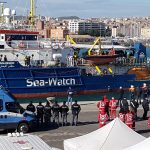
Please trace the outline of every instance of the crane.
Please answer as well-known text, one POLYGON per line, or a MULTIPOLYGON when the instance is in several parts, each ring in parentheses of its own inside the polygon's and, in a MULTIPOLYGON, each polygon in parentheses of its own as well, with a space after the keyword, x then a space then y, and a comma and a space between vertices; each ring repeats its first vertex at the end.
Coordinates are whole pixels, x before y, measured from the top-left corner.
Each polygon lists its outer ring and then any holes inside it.
POLYGON ((35 0, 30 0, 30 6, 29 19, 31 26, 33 27, 35 23, 35 0))

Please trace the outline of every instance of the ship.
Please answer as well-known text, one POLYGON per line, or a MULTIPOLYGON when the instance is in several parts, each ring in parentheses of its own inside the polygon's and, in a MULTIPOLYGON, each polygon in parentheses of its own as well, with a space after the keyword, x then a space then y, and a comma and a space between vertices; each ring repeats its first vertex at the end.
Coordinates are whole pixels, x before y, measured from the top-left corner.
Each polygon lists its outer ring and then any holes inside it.
MULTIPOLYGON (((128 89, 131 85, 140 86, 144 83, 150 84, 150 80, 148 62, 146 58, 146 53, 145 49, 141 44, 137 44, 135 48, 130 50, 120 50, 115 49, 115 54, 111 55, 92 55, 93 58, 98 56, 98 61, 90 60, 87 59, 89 56, 78 58, 77 62, 74 61, 73 57, 67 57, 68 51, 63 50, 60 48, 55 50, 51 45, 51 43, 46 41, 40 40, 38 32, 25 30, 11 27, 12 28, 7 28, 3 26, 0 30, 0 85, 11 92, 14 97, 19 98, 33 98, 52 97, 63 96, 67 95, 67 92, 70 86, 74 90, 76 94, 80 95, 89 94, 104 93, 117 91, 121 85, 124 89, 128 89), (130 59, 122 54, 126 55, 126 51, 131 51, 133 60, 130 59), (62 58, 66 57, 70 59, 72 63, 68 65, 62 58), (105 59, 108 62, 104 62, 105 59), (145 72, 145 75, 142 74, 145 72)), ((9 8, 4 8, 4 14, 6 17, 7 23, 9 23, 9 15, 11 14, 9 8)), ((72 54, 75 51, 71 50, 72 54)))

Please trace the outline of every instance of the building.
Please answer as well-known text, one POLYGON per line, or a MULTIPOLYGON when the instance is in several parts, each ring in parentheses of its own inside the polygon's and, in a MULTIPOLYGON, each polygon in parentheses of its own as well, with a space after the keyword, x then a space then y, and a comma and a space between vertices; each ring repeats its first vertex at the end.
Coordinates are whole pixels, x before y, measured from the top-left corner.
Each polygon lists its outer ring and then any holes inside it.
POLYGON ((79 32, 80 34, 84 33, 82 34, 86 33, 90 34, 88 33, 93 32, 93 35, 95 31, 95 34, 99 34, 99 35, 103 32, 105 32, 106 28, 105 24, 100 22, 85 21, 81 21, 83 22, 79 22, 79 32))
POLYGON ((112 28, 112 32, 111 36, 115 38, 117 37, 117 26, 113 26, 112 28))
POLYGON ((145 28, 147 27, 143 28, 141 28, 141 37, 144 38, 150 38, 150 27, 145 28))
POLYGON ((70 20, 68 23, 68 28, 71 34, 72 33, 76 33, 74 34, 78 33, 79 29, 79 21, 77 20, 70 20))
POLYGON ((63 27, 59 26, 61 27, 56 27, 51 29, 50 36, 51 39, 60 40, 64 40, 68 34, 69 32, 67 28, 63 27))

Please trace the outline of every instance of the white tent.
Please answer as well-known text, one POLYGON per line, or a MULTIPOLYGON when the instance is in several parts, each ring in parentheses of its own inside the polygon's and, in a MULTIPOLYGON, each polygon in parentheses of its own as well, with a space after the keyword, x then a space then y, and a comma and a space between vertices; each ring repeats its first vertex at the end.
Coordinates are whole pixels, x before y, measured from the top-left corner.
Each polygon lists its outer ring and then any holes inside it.
POLYGON ((70 139, 64 140, 64 150, 121 150, 128 147, 136 144, 144 140, 145 138, 128 127, 119 119, 117 118, 105 126, 95 131, 85 135, 70 139))
POLYGON ((150 150, 150 137, 141 142, 128 148, 124 149, 125 150, 150 150))
POLYGON ((35 135, 28 135, 30 134, 21 135, 21 136, 18 134, 13 133, 11 137, 9 133, 9 136, 0 136, 0 150, 23 150, 21 149, 26 150, 59 150, 59 149, 51 147, 45 143, 42 139, 35 135))

